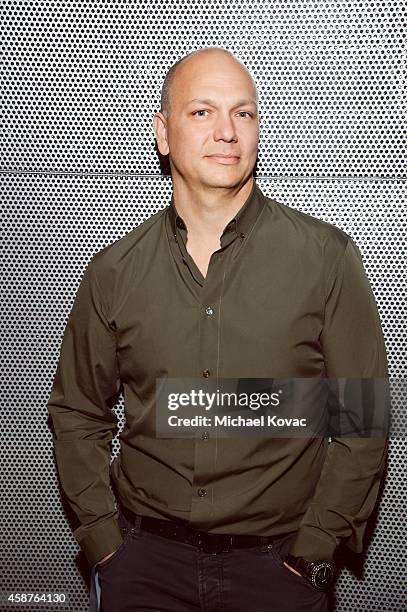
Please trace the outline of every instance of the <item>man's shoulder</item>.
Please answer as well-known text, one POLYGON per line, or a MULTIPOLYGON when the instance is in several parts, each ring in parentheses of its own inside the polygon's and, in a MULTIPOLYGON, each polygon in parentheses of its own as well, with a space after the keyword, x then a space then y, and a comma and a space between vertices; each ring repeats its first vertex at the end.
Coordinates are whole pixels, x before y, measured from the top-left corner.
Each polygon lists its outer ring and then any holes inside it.
POLYGON ((168 205, 150 216, 144 221, 120 238, 109 244, 94 254, 90 260, 88 265, 92 267, 97 276, 104 276, 117 271, 117 269, 125 265, 136 256, 137 251, 145 245, 156 239, 161 230, 161 223, 168 207, 168 205))
POLYGON ((311 241, 323 249, 329 248, 341 252, 345 250, 349 240, 352 240, 351 236, 342 229, 335 225, 312 215, 299 210, 270 197, 266 197, 267 203, 271 210, 278 213, 278 222, 282 224, 282 230, 284 234, 290 235, 297 240, 298 244, 303 243, 309 243, 311 241))

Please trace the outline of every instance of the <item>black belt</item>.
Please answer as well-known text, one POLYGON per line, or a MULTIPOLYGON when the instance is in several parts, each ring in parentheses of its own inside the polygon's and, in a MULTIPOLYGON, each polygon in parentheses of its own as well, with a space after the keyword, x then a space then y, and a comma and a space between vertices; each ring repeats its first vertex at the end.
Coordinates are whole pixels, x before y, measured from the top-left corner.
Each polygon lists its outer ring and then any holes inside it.
POLYGON ((216 553, 229 552, 233 549, 238 548, 246 548, 269 544, 274 541, 282 538, 285 534, 281 534, 273 536, 261 536, 237 534, 218 534, 197 530, 181 523, 142 515, 138 515, 121 505, 120 510, 126 519, 132 523, 139 522, 140 529, 171 539, 195 546, 203 552, 215 554, 216 553))

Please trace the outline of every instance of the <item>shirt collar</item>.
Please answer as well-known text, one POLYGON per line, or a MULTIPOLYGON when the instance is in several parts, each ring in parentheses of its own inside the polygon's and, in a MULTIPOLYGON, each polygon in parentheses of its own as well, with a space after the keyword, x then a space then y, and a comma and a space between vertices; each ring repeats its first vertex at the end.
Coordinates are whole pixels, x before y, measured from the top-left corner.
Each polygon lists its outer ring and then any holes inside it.
MULTIPOLYGON (((232 233, 236 233, 240 238, 244 238, 248 233, 257 217, 264 205, 264 196, 254 179, 251 192, 246 200, 235 216, 225 227, 223 231, 222 236, 232 233)), ((185 222, 177 212, 175 205, 173 193, 172 194, 168 212, 170 222, 173 235, 176 235, 177 227, 181 229, 186 229, 185 222)))

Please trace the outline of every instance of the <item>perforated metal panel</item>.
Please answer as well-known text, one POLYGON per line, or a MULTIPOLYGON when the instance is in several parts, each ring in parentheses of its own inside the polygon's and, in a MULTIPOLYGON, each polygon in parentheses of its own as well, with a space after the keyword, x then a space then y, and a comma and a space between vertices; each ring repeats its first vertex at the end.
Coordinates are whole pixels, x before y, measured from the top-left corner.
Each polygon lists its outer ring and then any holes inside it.
MULTIPOLYGON (((70 603, 60 609, 78 612, 87 610, 89 569, 72 535, 58 491, 46 407, 65 324, 85 266, 94 253, 119 238, 170 202, 171 181, 161 176, 151 125, 153 112, 159 108, 160 89, 166 70, 181 56, 203 46, 214 45, 229 49, 249 67, 259 88, 261 127, 257 182, 266 195, 345 229, 358 243, 378 303, 396 396, 394 406, 399 435, 391 440, 388 469, 378 513, 364 559, 347 557, 336 587, 335 609, 339 611, 397 612, 406 609, 404 589, 406 560, 405 409, 406 318, 405 313, 405 144, 402 127, 403 79, 405 75, 404 3, 392 1, 170 2, 144 2, 2 2, 2 176, 4 248, 2 310, 3 368, 1 494, 2 502, 2 589, 17 592, 65 592, 70 603)), ((47 605, 26 605, 14 609, 47 610, 47 605)), ((122 399, 115 409, 123 424, 122 399)))

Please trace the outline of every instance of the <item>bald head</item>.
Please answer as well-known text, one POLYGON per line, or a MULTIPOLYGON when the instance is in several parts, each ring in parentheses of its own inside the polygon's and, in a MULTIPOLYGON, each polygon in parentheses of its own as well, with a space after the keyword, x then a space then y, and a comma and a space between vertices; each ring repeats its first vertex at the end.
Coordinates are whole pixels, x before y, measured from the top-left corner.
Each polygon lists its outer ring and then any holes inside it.
POLYGON ((220 47, 204 47, 188 54, 179 60, 171 66, 166 75, 163 84, 161 92, 160 111, 167 117, 170 115, 173 92, 178 85, 182 86, 182 82, 178 84, 181 73, 189 70, 190 71, 198 68, 200 63, 202 67, 204 58, 216 59, 217 58, 227 60, 236 67, 246 74, 246 77, 251 81, 254 93, 256 104, 258 103, 258 94, 256 86, 250 73, 244 64, 229 51, 220 47))
POLYGON ((163 88, 160 111, 154 114, 153 125, 158 149, 163 156, 168 155, 174 185, 183 185, 185 190, 197 192, 231 189, 249 180, 256 162, 259 137, 259 118, 256 87, 248 70, 234 55, 225 49, 211 47, 198 50, 181 59, 168 71, 163 88))

